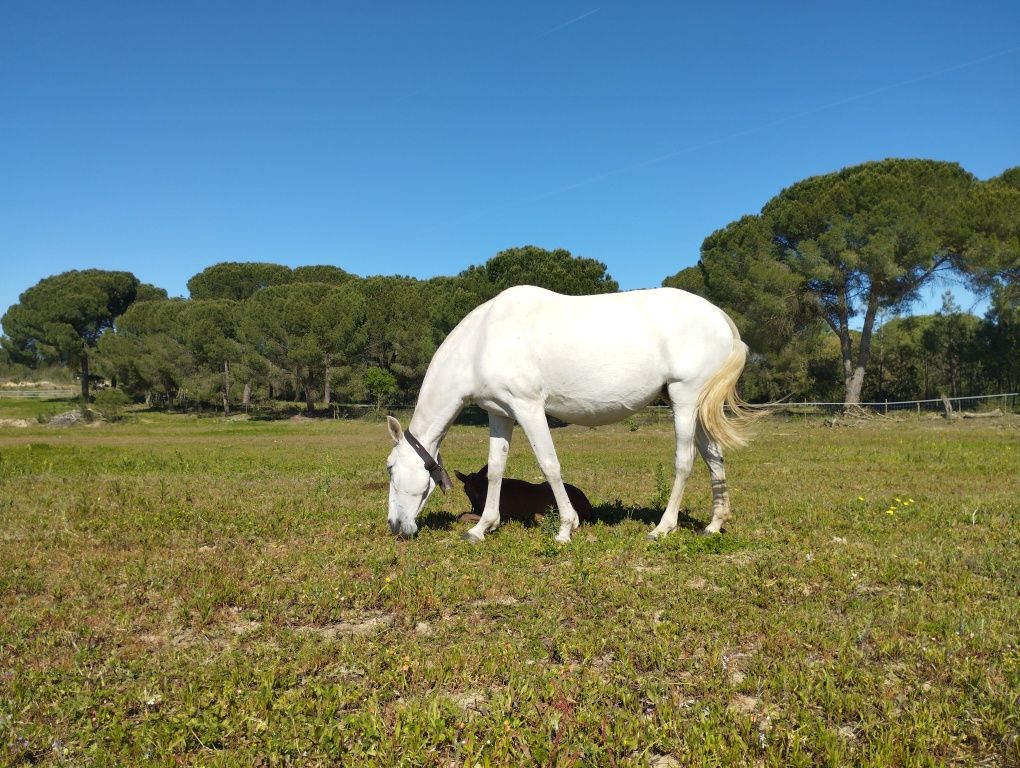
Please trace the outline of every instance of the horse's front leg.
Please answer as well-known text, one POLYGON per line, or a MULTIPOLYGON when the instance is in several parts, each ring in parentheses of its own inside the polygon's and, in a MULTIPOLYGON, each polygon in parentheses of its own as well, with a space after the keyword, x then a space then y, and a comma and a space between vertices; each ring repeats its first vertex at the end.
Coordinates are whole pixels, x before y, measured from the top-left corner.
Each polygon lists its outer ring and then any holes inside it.
POLYGON ((499 506, 502 480, 504 474, 514 423, 512 418, 490 414, 490 431, 487 474, 488 482, 486 501, 482 514, 478 522, 464 534, 463 539, 474 542, 482 542, 486 533, 498 527, 500 520, 499 506))
POLYGON ((560 466, 543 407, 531 405, 516 413, 518 422, 526 433, 540 467, 553 492, 560 515, 560 529, 554 540, 560 543, 569 543, 572 531, 579 526, 579 518, 570 501, 561 477, 560 466))

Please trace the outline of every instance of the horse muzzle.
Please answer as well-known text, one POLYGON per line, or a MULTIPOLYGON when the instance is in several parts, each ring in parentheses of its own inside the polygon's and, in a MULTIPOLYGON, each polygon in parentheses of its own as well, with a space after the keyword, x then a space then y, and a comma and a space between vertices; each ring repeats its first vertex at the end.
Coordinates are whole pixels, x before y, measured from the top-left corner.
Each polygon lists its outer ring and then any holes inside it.
POLYGON ((415 523, 405 523, 399 520, 387 520, 391 533, 402 538, 411 538, 416 535, 418 529, 415 523))

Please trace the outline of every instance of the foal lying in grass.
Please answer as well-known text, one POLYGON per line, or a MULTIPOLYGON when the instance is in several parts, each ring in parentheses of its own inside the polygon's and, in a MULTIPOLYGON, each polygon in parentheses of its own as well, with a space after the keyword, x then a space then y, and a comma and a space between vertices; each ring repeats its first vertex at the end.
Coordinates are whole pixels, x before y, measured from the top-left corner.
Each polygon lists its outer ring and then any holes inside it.
MULTIPOLYGON (((534 484, 523 480, 503 478, 500 494, 499 507, 501 524, 513 519, 530 526, 539 523, 551 508, 556 509, 555 497, 549 483, 534 484)), ((468 475, 455 471, 457 478, 462 481, 466 493, 472 505, 472 511, 459 516, 459 520, 465 522, 478 522, 485 505, 488 487, 487 465, 483 465, 478 472, 468 475)), ((590 521, 592 516, 592 506, 583 492, 571 484, 564 484, 570 501, 582 522, 590 521)))

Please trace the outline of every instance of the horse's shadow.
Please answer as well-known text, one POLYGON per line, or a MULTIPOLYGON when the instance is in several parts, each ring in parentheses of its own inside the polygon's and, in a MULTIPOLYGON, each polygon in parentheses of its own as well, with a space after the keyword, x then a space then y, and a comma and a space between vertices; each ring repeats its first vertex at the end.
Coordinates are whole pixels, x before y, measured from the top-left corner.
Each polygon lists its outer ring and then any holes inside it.
MULTIPOLYGON (((663 514, 663 510, 644 506, 626 505, 619 500, 593 507, 592 524, 601 523, 608 526, 619 525, 628 521, 635 521, 643 524, 654 525, 658 524, 663 514)), ((690 516, 689 512, 686 508, 680 510, 678 516, 677 527, 697 531, 702 529, 705 523, 690 516)))
MULTIPOLYGON (((662 517, 663 510, 637 505, 625 505, 619 499, 612 502, 594 506, 591 521, 581 525, 588 526, 599 524, 610 526, 615 526, 631 521, 649 525, 656 525, 662 517)), ((441 510, 434 510, 426 513, 418 520, 419 529, 450 530, 458 523, 459 517, 457 513, 441 510)), ((677 527, 698 532, 704 528, 705 523, 690 516, 688 509, 681 509, 678 518, 677 527)))
POLYGON ((451 530, 457 522, 459 516, 455 513, 442 510, 435 510, 424 513, 417 522, 419 529, 444 530, 451 530))

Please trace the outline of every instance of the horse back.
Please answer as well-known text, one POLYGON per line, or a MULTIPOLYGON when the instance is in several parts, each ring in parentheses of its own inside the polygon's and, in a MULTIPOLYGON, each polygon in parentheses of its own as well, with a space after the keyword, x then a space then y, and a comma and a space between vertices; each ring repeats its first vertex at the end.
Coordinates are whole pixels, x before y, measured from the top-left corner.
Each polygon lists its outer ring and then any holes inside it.
POLYGON ((640 410, 659 396, 665 384, 686 380, 696 392, 726 360, 734 343, 729 324, 720 310, 700 297, 671 288, 589 296, 564 296, 529 285, 508 289, 470 316, 471 331, 463 341, 472 344, 471 362, 476 400, 484 408, 498 411, 502 403, 541 402, 547 412, 567 422, 591 426, 616 422, 640 410))

